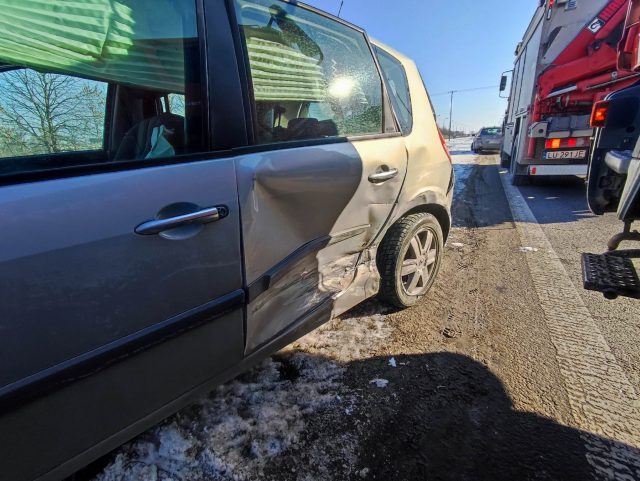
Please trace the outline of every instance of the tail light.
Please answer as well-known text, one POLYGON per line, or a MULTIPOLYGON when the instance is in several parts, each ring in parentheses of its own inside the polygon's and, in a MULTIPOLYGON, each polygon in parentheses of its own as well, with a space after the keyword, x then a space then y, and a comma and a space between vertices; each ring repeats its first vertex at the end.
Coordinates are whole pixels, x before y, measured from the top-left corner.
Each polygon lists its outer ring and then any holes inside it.
POLYGON ((451 165, 452 163, 452 158, 449 151, 442 133, 439 128, 437 128, 440 140, 451 165))
POLYGON ((546 149, 557 149, 561 147, 561 139, 548 139, 546 142, 546 146, 545 144, 546 149))
POLYGON ((591 145, 591 139, 588 137, 572 137, 568 138, 557 138, 547 139, 545 143, 545 148, 548 149, 573 148, 580 147, 587 147, 591 145))
POLYGON ((590 122, 591 127, 594 128, 604 127, 606 123, 609 107, 609 101, 600 101, 595 103, 593 108, 591 117, 590 122))

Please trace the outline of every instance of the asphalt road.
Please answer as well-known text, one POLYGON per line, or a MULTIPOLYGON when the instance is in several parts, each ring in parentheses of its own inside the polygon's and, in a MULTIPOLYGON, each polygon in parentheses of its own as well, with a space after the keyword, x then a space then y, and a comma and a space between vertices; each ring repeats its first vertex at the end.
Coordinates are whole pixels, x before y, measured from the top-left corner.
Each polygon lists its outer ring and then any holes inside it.
MULTIPOLYGON (((590 212, 587 204, 584 179, 573 177, 565 178, 538 178, 530 185, 517 188, 520 192, 568 273, 572 282, 611 348, 636 390, 640 390, 640 301, 621 299, 606 302, 600 294, 587 291, 582 288, 581 261, 581 253, 601 253, 606 251, 608 239, 622 231, 622 224, 613 213, 598 217, 590 212)), ((468 162, 498 162, 497 156, 477 156, 468 151, 468 139, 454 140, 453 150, 458 153, 456 160, 460 159, 459 170, 468 162)), ((462 202, 466 201, 465 192, 461 191, 462 202)), ((506 217, 510 218, 510 212, 506 212, 506 217)))
POLYGON ((78 478, 105 481, 293 480, 297 481, 336 480, 640 480, 640 374, 640 302, 621 300, 612 302, 581 289, 580 252, 604 252, 607 239, 621 227, 613 216, 594 217, 587 211, 582 182, 573 178, 520 188, 511 187, 495 156, 480 156, 470 153, 468 138, 451 142, 457 178, 453 227, 440 272, 433 289, 417 307, 399 312, 373 299, 317 331, 111 454, 78 478))

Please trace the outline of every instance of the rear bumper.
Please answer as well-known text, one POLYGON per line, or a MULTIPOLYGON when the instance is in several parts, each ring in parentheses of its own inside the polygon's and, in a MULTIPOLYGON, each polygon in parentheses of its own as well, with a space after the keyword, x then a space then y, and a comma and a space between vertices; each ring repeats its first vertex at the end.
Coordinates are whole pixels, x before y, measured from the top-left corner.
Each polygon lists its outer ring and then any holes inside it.
POLYGON ((588 166, 587 164, 565 164, 561 165, 529 165, 527 169, 528 175, 535 176, 587 176, 588 166))

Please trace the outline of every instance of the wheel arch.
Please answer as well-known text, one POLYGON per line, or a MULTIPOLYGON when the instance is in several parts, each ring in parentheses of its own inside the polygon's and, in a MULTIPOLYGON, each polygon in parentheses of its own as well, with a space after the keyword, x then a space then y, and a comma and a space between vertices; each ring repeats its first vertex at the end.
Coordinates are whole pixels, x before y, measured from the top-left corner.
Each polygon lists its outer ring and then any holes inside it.
POLYGON ((427 213, 433 215, 441 226, 445 243, 448 238, 451 227, 451 217, 447 208, 441 204, 435 203, 422 203, 411 206, 406 210, 395 216, 393 222, 390 223, 384 235, 381 240, 381 243, 388 236, 393 227, 404 218, 413 214, 420 213, 427 213))
POLYGON ((396 221, 413 214, 420 213, 426 213, 431 214, 436 218, 442 229, 445 243, 447 239, 451 228, 451 218, 448 211, 444 206, 437 204, 425 204, 416 206, 402 214, 396 221))

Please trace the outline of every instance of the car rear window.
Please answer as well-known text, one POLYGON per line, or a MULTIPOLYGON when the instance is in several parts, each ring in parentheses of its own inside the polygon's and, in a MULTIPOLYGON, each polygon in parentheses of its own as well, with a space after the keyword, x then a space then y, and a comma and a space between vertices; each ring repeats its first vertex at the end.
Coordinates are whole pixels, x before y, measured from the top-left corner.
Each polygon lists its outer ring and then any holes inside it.
POLYGON ((405 70, 401 63, 395 58, 380 48, 376 47, 375 49, 383 75, 387 84, 394 110, 395 111, 403 134, 407 134, 411 132, 413 123, 413 119, 410 93, 408 81, 405 70))
POLYGON ((493 135, 493 136, 502 134, 502 130, 499 128, 485 128, 481 131, 480 135, 493 135))

